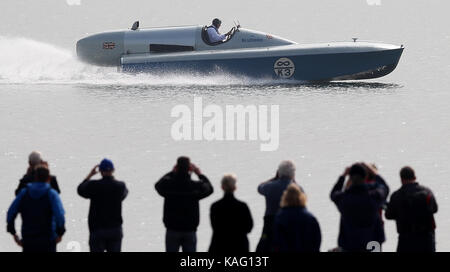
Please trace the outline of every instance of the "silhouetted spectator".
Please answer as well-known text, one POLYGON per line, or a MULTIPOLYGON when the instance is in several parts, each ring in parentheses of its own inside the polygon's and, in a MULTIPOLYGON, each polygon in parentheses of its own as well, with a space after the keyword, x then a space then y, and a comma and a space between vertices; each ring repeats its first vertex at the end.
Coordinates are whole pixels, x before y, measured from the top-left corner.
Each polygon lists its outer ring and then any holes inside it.
POLYGON ((38 165, 35 169, 35 181, 27 185, 27 187, 21 190, 10 207, 7 214, 7 231, 13 235, 15 241, 18 245, 23 247, 23 252, 56 252, 56 244, 60 242, 65 231, 65 222, 63 206, 58 194, 49 184, 51 178, 50 173, 46 165, 38 165), (22 240, 17 236, 15 228, 15 219, 20 212, 22 219, 22 240))
POLYGON ((306 206, 307 197, 295 183, 291 183, 284 192, 281 201, 281 208, 275 217, 274 230, 274 247, 276 252, 320 252, 321 234, 319 223, 311 213, 307 211, 306 206))
POLYGON ((196 252, 196 246, 197 242, 196 231, 200 221, 199 210, 199 200, 205 198, 213 193, 213 188, 208 178, 201 173, 200 169, 190 162, 190 159, 186 157, 179 157, 173 171, 165 175, 155 184, 155 188, 160 195, 164 198, 164 212, 163 221, 167 230, 166 233, 166 252, 178 252, 181 246, 183 252, 196 252), (201 181, 192 181, 190 172, 194 172, 201 181))
POLYGON ((247 204, 236 199, 233 192, 236 190, 236 177, 233 175, 225 175, 221 182, 222 188, 224 192, 224 197, 220 200, 212 204, 210 211, 210 216, 213 234, 209 252, 216 253, 242 253, 249 252, 249 243, 247 235, 253 229, 253 222, 251 214, 247 204))
MULTIPOLYGON (((17 196, 21 190, 27 186, 27 184, 31 183, 31 182, 35 181, 35 167, 43 163, 47 164, 47 163, 43 161, 41 153, 37 151, 33 151, 29 156, 29 161, 28 159, 29 166, 26 173, 19 182, 19 184, 16 190, 15 191, 15 195, 17 196)), ((51 176, 50 183, 51 188, 53 188, 59 195, 60 193, 60 189, 58 185, 57 180, 55 176, 51 176)))
POLYGON ((274 219, 280 207, 280 202, 282 194, 290 183, 294 182, 295 176, 295 165, 290 161, 282 161, 279 166, 276 177, 259 185, 257 191, 265 197, 266 205, 266 209, 264 217, 264 224, 262 234, 256 250, 256 252, 271 252, 274 250, 273 243, 273 231, 274 219))
POLYGON ((340 176, 337 183, 333 188, 330 195, 332 200, 336 205, 341 215, 339 236, 338 239, 338 246, 344 251, 367 251, 368 242, 377 241, 380 245, 385 241, 384 228, 379 212, 383 204, 383 196, 378 190, 370 191, 368 185, 364 183, 367 174, 365 167, 360 164, 353 164, 351 168, 347 168, 343 175, 340 176), (345 177, 349 174, 349 179, 345 189, 344 188, 345 177))
POLYGON ((414 171, 411 167, 403 167, 400 172, 401 181, 402 185, 400 189, 393 193, 391 197, 385 214, 386 218, 396 220, 397 230, 399 234, 397 252, 435 252, 435 224, 434 215, 438 210, 438 206, 431 190, 417 183, 414 171))
POLYGON ((112 161, 105 159, 98 165, 96 165, 85 179, 78 187, 78 194, 84 198, 90 199, 90 206, 88 220, 90 235, 89 240, 90 252, 120 252, 122 243, 123 234, 122 225, 123 221, 122 216, 122 203, 128 193, 127 187, 124 182, 116 180, 113 175, 115 169, 112 161), (99 180, 91 180, 92 177, 98 173, 98 169, 103 177, 99 180))

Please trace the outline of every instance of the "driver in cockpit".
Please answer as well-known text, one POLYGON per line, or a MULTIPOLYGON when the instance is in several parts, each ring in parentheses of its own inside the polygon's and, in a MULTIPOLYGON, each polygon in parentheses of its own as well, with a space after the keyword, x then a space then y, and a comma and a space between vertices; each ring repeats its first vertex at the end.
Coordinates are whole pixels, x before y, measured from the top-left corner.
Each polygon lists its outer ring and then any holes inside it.
POLYGON ((212 21, 212 25, 207 28, 207 32, 209 40, 212 43, 219 42, 225 40, 228 35, 229 35, 231 31, 225 34, 221 34, 219 33, 219 29, 221 25, 221 20, 217 18, 216 18, 212 21))

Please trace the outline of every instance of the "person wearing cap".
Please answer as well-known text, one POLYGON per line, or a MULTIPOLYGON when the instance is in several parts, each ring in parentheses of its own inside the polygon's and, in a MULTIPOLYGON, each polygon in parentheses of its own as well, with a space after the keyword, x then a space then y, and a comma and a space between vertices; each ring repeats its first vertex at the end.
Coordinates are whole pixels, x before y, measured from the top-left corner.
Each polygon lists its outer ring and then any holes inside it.
POLYGON ((166 252, 179 252, 180 248, 185 252, 196 252, 197 237, 196 234, 200 219, 199 201, 207 197, 213 193, 213 188, 207 177, 203 175, 198 167, 191 163, 189 157, 179 157, 173 170, 165 175, 155 184, 155 188, 159 195, 164 196, 164 208, 163 221, 166 228, 166 252), (199 180, 193 180, 191 176, 192 171, 196 174, 199 180))
POLYGON ((397 231, 399 235, 398 240, 397 252, 435 252, 435 231, 436 225, 434 215, 438 210, 438 206, 435 198, 431 190, 419 184, 416 180, 416 176, 414 171, 411 167, 408 166, 401 168, 400 175, 402 185, 400 189, 393 193, 388 204, 385 215, 387 219, 396 220, 397 231))
POLYGON ((356 163, 346 169, 344 173, 339 178, 331 192, 330 197, 337 207, 341 215, 338 242, 339 250, 349 252, 360 252, 369 251, 369 242, 378 242, 381 250, 381 245, 385 240, 384 228, 379 211, 384 202, 384 194, 379 191, 371 191, 369 187, 365 182, 367 173, 365 168, 361 163, 356 163), (344 189, 344 185, 347 175, 349 179, 344 189))
POLYGON ((212 21, 212 25, 207 28, 207 32, 209 40, 212 43, 216 43, 224 41, 226 38, 230 33, 231 32, 229 32, 225 34, 221 34, 219 33, 219 29, 221 25, 221 20, 217 18, 216 18, 212 21))
POLYGON ((34 169, 35 175, 35 181, 28 184, 26 188, 22 189, 16 197, 7 212, 7 231, 12 234, 16 243, 23 248, 23 252, 56 252, 56 245, 60 242, 65 231, 65 221, 63 205, 57 192, 51 188, 49 184, 51 178, 48 166, 41 164, 34 169), (21 234, 22 238, 17 235, 14 222, 19 213, 21 214, 22 222, 21 234))
MULTIPOLYGON (((29 164, 26 173, 19 182, 19 184, 15 192, 16 197, 20 192, 22 189, 26 188, 28 184, 35 181, 35 168, 42 163, 46 163, 42 158, 42 157, 41 153, 37 151, 33 151, 29 156, 28 163, 29 164)), ((52 188, 59 194, 61 193, 57 180, 55 176, 51 176, 50 179, 50 187, 52 188)))
POLYGON ((78 187, 78 194, 82 197, 90 200, 90 204, 88 220, 89 232, 90 230, 89 244, 91 252, 120 252, 123 235, 122 225, 123 221, 122 216, 122 203, 128 193, 125 183, 121 181, 117 181, 113 175, 115 170, 113 162, 108 159, 103 159, 99 165, 96 165, 85 179, 78 187), (100 171, 102 179, 96 180, 90 180, 100 171))

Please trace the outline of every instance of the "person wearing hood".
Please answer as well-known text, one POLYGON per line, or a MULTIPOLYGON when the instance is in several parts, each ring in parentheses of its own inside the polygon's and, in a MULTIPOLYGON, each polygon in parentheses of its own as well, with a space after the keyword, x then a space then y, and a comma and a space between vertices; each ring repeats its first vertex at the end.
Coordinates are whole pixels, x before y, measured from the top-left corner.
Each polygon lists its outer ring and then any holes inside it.
POLYGON ((23 248, 23 252, 56 252, 56 246, 61 240, 65 232, 65 219, 63 206, 58 193, 49 184, 51 178, 49 168, 45 165, 40 165, 35 168, 35 182, 30 183, 20 191, 11 205, 7 213, 7 231, 12 234, 16 243, 23 248), (22 219, 22 230, 21 228, 22 240, 17 234, 15 228, 15 219, 20 212, 22 219))

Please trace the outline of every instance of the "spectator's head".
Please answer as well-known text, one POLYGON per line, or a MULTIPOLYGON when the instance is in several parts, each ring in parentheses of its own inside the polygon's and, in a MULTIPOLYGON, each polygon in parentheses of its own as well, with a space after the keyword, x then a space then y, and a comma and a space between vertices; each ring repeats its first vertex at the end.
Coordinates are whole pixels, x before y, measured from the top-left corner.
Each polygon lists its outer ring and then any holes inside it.
POLYGON ((225 193, 231 193, 235 191, 236 189, 236 185, 237 179, 235 175, 231 174, 227 174, 223 176, 221 183, 222 188, 225 193))
POLYGON ((30 153, 28 160, 29 164, 31 167, 35 167, 36 166, 42 162, 42 158, 41 153, 37 151, 34 151, 30 153))
POLYGON ((37 182, 49 182, 50 180, 50 172, 48 168, 45 164, 39 164, 35 169, 35 178, 37 182))
POLYGON ((220 28, 221 24, 221 20, 217 18, 216 18, 212 21, 212 25, 213 25, 218 29, 220 28))
POLYGON ((405 167, 403 167, 400 171, 400 176, 402 184, 406 184, 415 182, 416 180, 415 172, 414 171, 411 167, 407 166, 405 167))
POLYGON ((105 159, 102 160, 99 166, 99 170, 102 176, 112 176, 115 170, 113 162, 110 160, 105 158, 105 159))
POLYGON ((293 162, 288 160, 280 163, 277 174, 278 174, 278 178, 283 179, 287 179, 294 180, 295 174, 295 166, 293 162))
POLYGON ((177 173, 182 174, 189 174, 190 169, 191 165, 190 159, 188 157, 182 156, 178 158, 177 161, 176 169, 177 173))
MULTIPOLYGON (((367 181, 374 181, 375 179, 375 174, 369 169, 363 165, 367 173, 366 180, 367 181)), ((378 170, 377 166, 373 163, 369 165, 374 168, 376 170, 378 170)))
POLYGON ((294 183, 291 183, 286 189, 283 193, 281 200, 280 206, 283 208, 288 207, 306 207, 307 198, 305 193, 303 192, 302 191, 298 185, 294 183))
POLYGON ((367 175, 367 172, 364 166, 358 163, 352 165, 349 171, 349 175, 352 182, 352 184, 360 184, 364 183, 365 180, 367 175))

